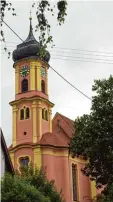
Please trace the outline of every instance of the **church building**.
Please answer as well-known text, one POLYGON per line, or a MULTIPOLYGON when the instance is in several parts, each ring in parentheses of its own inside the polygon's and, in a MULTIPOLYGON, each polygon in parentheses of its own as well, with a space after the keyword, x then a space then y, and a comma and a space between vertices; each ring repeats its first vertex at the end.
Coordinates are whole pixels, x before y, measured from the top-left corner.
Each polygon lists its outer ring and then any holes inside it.
POLYGON ((72 158, 69 152, 69 143, 73 134, 74 129, 73 124, 74 122, 68 118, 57 112, 52 120, 52 109, 55 105, 49 100, 48 83, 48 72, 49 66, 50 54, 47 50, 43 59, 39 59, 39 52, 40 46, 34 37, 32 29, 32 20, 30 17, 30 29, 29 34, 26 40, 22 43, 16 46, 18 47, 13 52, 13 59, 14 63, 13 67, 15 72, 15 99, 9 103, 12 107, 12 131, 12 144, 9 148, 11 158, 14 168, 19 170, 22 165, 27 165, 31 162, 39 168, 43 168, 46 169, 47 177, 50 180, 55 180, 55 185, 58 192, 62 191, 62 195, 66 202, 84 202, 90 199, 96 195, 96 190, 94 184, 90 182, 89 178, 83 175, 80 168, 83 168, 86 162, 81 158, 72 158))

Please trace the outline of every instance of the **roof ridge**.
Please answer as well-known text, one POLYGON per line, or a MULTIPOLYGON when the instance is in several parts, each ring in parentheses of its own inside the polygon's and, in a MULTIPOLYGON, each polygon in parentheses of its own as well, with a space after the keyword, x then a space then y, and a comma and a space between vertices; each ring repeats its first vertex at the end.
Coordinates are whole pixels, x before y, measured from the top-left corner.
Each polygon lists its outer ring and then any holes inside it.
POLYGON ((73 122, 74 122, 74 121, 63 115, 59 113, 58 113, 68 126, 72 131, 73 131, 71 127, 67 121, 66 122, 65 118, 73 122))
POLYGON ((75 121, 62 114, 58 112, 57 112, 59 115, 65 118, 69 119, 69 120, 74 122, 75 121))

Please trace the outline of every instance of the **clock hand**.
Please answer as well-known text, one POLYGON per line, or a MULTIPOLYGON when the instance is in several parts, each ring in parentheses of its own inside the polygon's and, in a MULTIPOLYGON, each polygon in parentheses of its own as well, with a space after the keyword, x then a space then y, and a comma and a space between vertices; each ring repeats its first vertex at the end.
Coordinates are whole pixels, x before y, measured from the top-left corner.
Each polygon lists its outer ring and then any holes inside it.
POLYGON ((23 74, 24 73, 28 70, 23 70, 23 74))

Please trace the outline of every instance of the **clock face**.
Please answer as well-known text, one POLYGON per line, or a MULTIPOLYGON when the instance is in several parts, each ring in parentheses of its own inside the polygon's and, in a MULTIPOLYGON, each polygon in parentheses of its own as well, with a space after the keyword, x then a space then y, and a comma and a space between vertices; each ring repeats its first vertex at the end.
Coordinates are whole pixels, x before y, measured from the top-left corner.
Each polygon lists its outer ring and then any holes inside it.
POLYGON ((44 77, 46 76, 46 72, 44 68, 41 68, 41 76, 44 77))
POLYGON ((29 66, 25 65, 24 67, 23 65, 20 71, 20 75, 23 77, 27 76, 29 74, 30 70, 29 66))

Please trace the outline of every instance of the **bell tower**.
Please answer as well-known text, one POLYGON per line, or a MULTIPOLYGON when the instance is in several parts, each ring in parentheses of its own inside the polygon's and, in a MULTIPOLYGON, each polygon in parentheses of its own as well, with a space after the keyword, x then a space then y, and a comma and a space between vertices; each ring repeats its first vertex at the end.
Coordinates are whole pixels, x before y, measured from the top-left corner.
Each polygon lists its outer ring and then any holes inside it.
POLYGON ((37 144, 44 133, 48 132, 52 132, 52 107, 55 105, 49 101, 48 90, 48 74, 50 55, 47 50, 45 55, 41 60, 39 57, 40 44, 35 40, 32 29, 32 19, 30 16, 30 27, 29 34, 26 40, 22 44, 17 45, 17 49, 13 51, 13 55, 14 65, 13 65, 15 72, 15 100, 9 103, 12 107, 12 124, 13 122, 12 131, 12 146, 13 148, 19 145, 30 144, 37 144))

